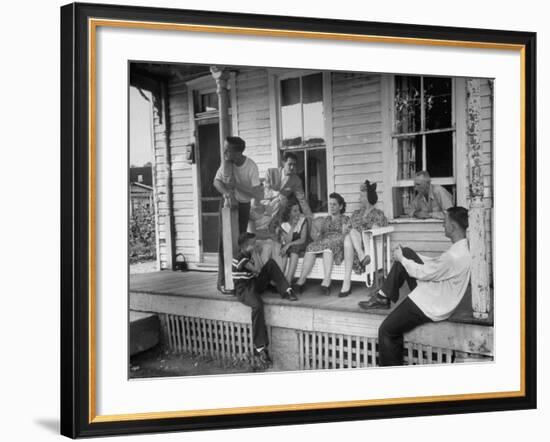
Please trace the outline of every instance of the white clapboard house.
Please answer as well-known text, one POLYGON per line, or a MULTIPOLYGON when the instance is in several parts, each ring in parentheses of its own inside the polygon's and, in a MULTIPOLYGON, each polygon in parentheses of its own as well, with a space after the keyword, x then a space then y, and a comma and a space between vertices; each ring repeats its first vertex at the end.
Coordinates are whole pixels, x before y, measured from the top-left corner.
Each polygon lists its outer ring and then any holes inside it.
MULTIPOLYGON (((348 215, 358 207, 359 185, 367 179, 378 183, 379 206, 390 220, 390 228, 381 235, 385 247, 377 249, 379 266, 371 271, 389 266, 388 244, 402 243, 425 255, 440 254, 451 245, 444 235, 442 221, 410 219, 405 215, 413 195, 412 186, 415 171, 429 170, 433 182, 443 185, 452 193, 456 203, 470 209, 469 239, 473 259, 472 288, 453 320, 420 328, 408 338, 408 363, 449 362, 466 358, 492 356, 492 300, 491 243, 493 199, 492 156, 493 81, 481 79, 244 67, 230 67, 133 63, 130 74, 130 85, 150 91, 153 97, 154 131, 153 187, 157 222, 159 271, 131 279, 131 309, 159 312, 164 325, 166 344, 183 351, 229 352, 238 330, 240 343, 249 342, 249 311, 233 300, 215 293, 220 196, 211 184, 220 162, 220 137, 236 135, 246 140, 246 154, 258 164, 261 177, 269 167, 277 167, 284 150, 292 150, 299 157, 299 169, 314 216, 326 215, 328 195, 336 191, 345 197, 348 215), (185 260, 187 273, 173 272, 185 260), (203 349, 208 340, 217 342, 211 350, 203 349)), ((274 299, 266 302, 266 313, 271 332, 295 348, 295 360, 281 355, 281 368, 331 368, 376 365, 376 328, 386 313, 364 313, 356 307, 364 293, 354 293, 351 298, 323 300, 313 294, 296 304, 274 299), (279 306, 296 311, 281 318, 279 306)), ((248 344, 233 350, 246 352, 248 344)))

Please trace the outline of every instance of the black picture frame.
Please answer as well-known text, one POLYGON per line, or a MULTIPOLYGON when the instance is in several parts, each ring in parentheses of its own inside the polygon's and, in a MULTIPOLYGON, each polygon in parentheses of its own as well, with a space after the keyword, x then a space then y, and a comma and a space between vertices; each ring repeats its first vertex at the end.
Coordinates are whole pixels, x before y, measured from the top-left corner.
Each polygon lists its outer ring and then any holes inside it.
POLYGON ((462 413, 536 408, 536 243, 536 33, 526 32, 335 20, 156 8, 74 3, 61 7, 61 295, 61 434, 72 438, 109 435, 278 425, 462 413), (294 410, 211 416, 109 421, 94 421, 91 414, 90 387, 90 305, 89 301, 91 256, 93 249, 89 241, 90 214, 89 145, 90 136, 89 123, 89 31, 88 22, 90 18, 240 27, 244 28, 288 30, 320 33, 351 34, 416 39, 520 45, 524 53, 524 187, 524 278, 522 282, 525 295, 524 372, 524 396, 500 397, 468 400, 329 408, 313 410, 294 410))

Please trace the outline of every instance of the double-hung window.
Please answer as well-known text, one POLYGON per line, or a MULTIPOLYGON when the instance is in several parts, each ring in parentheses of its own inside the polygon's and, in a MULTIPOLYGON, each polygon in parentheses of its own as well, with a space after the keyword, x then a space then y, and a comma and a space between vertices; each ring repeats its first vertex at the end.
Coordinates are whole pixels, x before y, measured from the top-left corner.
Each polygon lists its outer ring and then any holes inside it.
POLYGON ((308 74, 283 78, 279 79, 279 144, 280 156, 282 157, 285 151, 292 151, 298 158, 298 174, 302 180, 306 196, 313 212, 326 212, 328 198, 327 193, 327 164, 325 124, 324 122, 325 114, 323 95, 323 73, 318 73, 308 74))
POLYGON ((410 76, 394 76, 394 120, 392 135, 394 150, 397 154, 396 163, 397 174, 395 183, 393 198, 395 217, 405 216, 414 197, 413 185, 416 172, 427 170, 432 178, 432 182, 443 186, 456 198, 455 160, 456 156, 455 141, 456 134, 454 102, 454 79, 446 77, 410 76))

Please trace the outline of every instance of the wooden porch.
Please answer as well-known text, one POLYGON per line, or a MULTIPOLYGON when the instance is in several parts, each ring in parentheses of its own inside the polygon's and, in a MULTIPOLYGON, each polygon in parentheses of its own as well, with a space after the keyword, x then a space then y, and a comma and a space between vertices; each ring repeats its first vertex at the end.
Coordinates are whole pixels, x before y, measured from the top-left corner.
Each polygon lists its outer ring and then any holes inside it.
MULTIPOLYGON (((263 296, 266 320, 271 336, 271 348, 275 369, 284 370, 363 367, 377 365, 376 355, 377 329, 390 310, 363 311, 358 306, 358 302, 365 299, 372 289, 367 289, 363 283, 353 282, 353 294, 345 298, 337 298, 341 283, 334 281, 330 298, 319 293, 319 281, 309 279, 303 293, 295 303, 281 299, 278 294, 266 292, 263 296)), ((220 357, 235 356, 244 358, 251 348, 250 309, 239 303, 234 296, 222 295, 216 291, 216 273, 195 271, 183 272, 161 271, 130 276, 130 311, 157 313, 161 322, 163 344, 175 351, 202 353, 220 357)), ((472 314, 471 296, 469 290, 450 320, 421 326, 405 336, 407 342, 405 360, 409 364, 456 362, 460 360, 491 360, 493 355, 493 319, 475 319, 472 314)))

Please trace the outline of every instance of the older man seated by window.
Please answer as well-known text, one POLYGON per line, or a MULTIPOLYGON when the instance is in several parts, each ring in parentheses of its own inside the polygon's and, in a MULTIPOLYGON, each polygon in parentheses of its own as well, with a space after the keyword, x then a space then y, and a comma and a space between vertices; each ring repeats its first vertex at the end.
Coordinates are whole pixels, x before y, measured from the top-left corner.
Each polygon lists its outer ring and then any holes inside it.
POLYGON ((446 210, 453 206, 453 197, 446 189, 439 185, 431 183, 430 174, 426 171, 420 171, 415 175, 414 184, 414 188, 416 195, 412 201, 411 206, 408 212, 408 216, 421 219, 433 218, 438 219, 444 219, 446 210))

